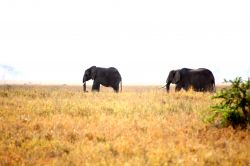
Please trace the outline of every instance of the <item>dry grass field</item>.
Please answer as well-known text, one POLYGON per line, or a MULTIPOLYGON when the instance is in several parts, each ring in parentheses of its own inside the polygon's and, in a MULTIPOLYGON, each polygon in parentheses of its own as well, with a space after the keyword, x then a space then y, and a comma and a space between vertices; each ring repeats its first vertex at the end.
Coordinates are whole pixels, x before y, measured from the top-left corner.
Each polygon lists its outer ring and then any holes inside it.
POLYGON ((210 107, 216 101, 210 100, 211 93, 180 92, 176 93, 172 92, 168 94, 162 89, 155 87, 124 87, 122 93, 118 94, 102 87, 100 93, 82 93, 82 87, 60 86, 0 86, 0 165, 97 165, 218 165, 250 165, 250 131, 249 127, 245 130, 235 129, 231 127, 219 128, 212 124, 204 123, 203 118, 208 114, 210 107))

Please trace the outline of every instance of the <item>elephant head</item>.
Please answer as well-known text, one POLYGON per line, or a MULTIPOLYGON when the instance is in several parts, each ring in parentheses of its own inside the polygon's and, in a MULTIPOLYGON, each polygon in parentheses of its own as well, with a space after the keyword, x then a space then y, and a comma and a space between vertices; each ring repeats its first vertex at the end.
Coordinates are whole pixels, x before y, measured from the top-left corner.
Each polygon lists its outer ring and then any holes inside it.
POLYGON ((85 70, 85 72, 83 78, 83 91, 86 92, 86 81, 90 80, 91 79, 95 79, 96 75, 96 66, 93 66, 85 70))
POLYGON ((166 81, 166 89, 168 93, 169 91, 169 87, 171 83, 176 84, 180 81, 181 77, 180 70, 171 70, 169 73, 168 77, 166 81))
POLYGON ((95 79, 96 73, 96 66, 93 66, 91 67, 86 70, 85 71, 83 78, 83 83, 84 83, 89 80, 91 79, 95 79))

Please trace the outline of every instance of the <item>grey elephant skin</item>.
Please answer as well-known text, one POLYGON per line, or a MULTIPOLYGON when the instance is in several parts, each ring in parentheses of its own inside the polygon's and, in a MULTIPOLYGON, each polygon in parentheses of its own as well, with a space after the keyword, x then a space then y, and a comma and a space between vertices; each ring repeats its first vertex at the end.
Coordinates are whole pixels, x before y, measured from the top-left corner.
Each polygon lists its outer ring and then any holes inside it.
POLYGON ((215 91, 215 80, 212 72, 209 70, 205 68, 191 69, 187 68, 184 68, 176 70, 171 70, 166 81, 166 91, 169 92, 169 87, 171 83, 176 84, 175 89, 175 91, 179 91, 182 89, 187 90, 191 88, 195 91, 205 92, 208 91, 212 92, 215 91))
POLYGON ((105 68, 93 66, 87 69, 86 68, 83 78, 83 91, 86 92, 86 81, 90 80, 91 79, 93 80, 92 91, 100 91, 100 85, 102 85, 106 87, 112 87, 115 92, 119 92, 119 83, 121 86, 120 91, 122 91, 122 78, 119 72, 116 68, 112 67, 108 68, 105 68))

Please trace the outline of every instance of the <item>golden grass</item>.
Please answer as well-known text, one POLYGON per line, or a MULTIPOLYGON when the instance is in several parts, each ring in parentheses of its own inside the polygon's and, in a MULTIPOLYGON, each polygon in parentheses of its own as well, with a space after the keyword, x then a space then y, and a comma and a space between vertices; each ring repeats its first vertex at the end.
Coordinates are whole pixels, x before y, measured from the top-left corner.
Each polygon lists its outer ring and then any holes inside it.
POLYGON ((124 87, 122 93, 118 94, 114 93, 109 89, 102 88, 100 93, 82 93, 82 87, 58 86, 0 86, 0 165, 250 165, 250 130, 236 130, 230 127, 226 128, 217 128, 202 121, 203 117, 209 110, 214 101, 210 99, 211 93, 180 92, 176 93, 172 92, 168 94, 163 90, 156 87, 124 87))

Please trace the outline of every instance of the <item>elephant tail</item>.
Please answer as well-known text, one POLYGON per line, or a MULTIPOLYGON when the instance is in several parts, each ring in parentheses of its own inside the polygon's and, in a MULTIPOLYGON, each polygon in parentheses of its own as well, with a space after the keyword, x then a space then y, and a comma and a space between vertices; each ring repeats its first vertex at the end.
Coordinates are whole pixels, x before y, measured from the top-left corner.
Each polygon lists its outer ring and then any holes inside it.
POLYGON ((216 89, 215 82, 213 82, 213 92, 216 92, 216 89))
POLYGON ((120 92, 122 92, 122 79, 120 82, 120 92))
POLYGON ((212 92, 216 92, 215 79, 213 78, 212 82, 212 86, 211 90, 212 92))

